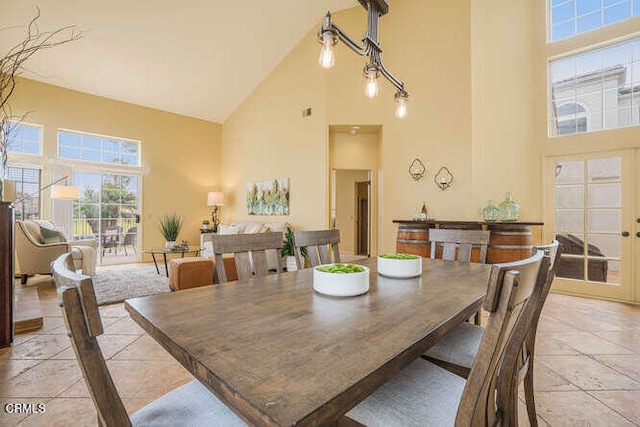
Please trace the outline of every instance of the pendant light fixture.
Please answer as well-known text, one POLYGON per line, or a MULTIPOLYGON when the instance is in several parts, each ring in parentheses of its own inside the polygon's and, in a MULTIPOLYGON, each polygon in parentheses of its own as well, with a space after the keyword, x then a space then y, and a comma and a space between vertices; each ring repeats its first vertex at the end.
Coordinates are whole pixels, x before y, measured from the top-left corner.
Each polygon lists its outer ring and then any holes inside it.
POLYGON ((357 0, 368 11, 368 27, 361 45, 355 42, 333 23, 331 15, 328 11, 318 31, 318 40, 322 45, 319 63, 323 68, 332 68, 335 63, 335 56, 334 47, 338 41, 342 41, 352 50, 360 56, 367 56, 369 60, 363 71, 365 79, 365 95, 372 98, 378 95, 378 78, 382 75, 396 87, 397 91, 394 97, 396 104, 396 116, 403 119, 407 114, 407 101, 410 95, 404 88, 404 84, 386 69, 381 59, 382 50, 378 41, 378 24, 379 18, 389 12, 389 4, 387 0, 357 0))

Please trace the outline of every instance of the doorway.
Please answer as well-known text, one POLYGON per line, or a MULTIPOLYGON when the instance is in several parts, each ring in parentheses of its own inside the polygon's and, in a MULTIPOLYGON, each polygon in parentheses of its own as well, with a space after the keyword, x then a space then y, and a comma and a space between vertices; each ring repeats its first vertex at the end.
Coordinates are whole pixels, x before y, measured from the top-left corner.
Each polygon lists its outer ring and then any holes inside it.
POLYGON ((368 256, 370 252, 371 229, 370 224, 371 205, 370 207, 371 175, 371 170, 343 169, 335 169, 331 172, 333 177, 332 206, 332 228, 339 229, 341 238, 340 249, 341 253, 348 255, 355 255, 368 256))
POLYGON ((563 250, 553 289, 557 291, 629 302, 640 302, 640 272, 638 267, 640 255, 640 165, 639 150, 631 149, 588 154, 547 158, 547 240, 558 239, 563 250))
POLYGON ((356 255, 364 255, 369 256, 369 235, 370 231, 369 220, 369 214, 370 210, 369 205, 369 197, 371 182, 368 178, 367 181, 357 182, 355 183, 356 187, 355 191, 356 197, 355 203, 356 209, 356 255))
POLYGON ((382 230, 379 213, 380 203, 379 185, 381 160, 380 154, 382 139, 382 125, 360 124, 358 125, 329 125, 329 146, 328 177, 329 199, 327 216, 329 227, 339 229, 341 238, 340 251, 347 255, 346 260, 351 256, 359 258, 378 254, 378 230, 382 230))

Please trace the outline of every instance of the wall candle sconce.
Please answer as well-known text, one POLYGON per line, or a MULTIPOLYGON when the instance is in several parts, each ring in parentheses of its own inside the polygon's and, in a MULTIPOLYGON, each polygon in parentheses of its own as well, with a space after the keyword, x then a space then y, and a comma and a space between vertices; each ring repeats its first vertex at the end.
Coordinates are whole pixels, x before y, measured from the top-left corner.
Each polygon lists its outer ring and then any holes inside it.
POLYGON ((452 183, 454 179, 453 175, 447 167, 442 166, 434 177, 434 181, 439 188, 444 191, 451 187, 452 183))
POLYGON ((426 169, 425 165, 422 163, 420 159, 417 158, 413 160, 413 161, 409 167, 409 173, 412 178, 416 181, 420 181, 424 176, 426 169))

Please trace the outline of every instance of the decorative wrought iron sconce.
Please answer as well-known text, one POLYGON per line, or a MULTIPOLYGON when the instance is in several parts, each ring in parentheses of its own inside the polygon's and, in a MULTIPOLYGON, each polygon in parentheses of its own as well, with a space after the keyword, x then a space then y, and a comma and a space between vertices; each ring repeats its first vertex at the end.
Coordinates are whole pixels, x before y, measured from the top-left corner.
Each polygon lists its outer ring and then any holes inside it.
POLYGON ((409 167, 409 173, 412 178, 416 181, 420 181, 424 176, 426 169, 425 165, 422 163, 420 159, 417 158, 413 160, 413 161, 409 167))
POLYGON ((442 166, 434 177, 434 181, 439 188, 444 191, 451 187, 454 177, 453 175, 447 167, 442 166))

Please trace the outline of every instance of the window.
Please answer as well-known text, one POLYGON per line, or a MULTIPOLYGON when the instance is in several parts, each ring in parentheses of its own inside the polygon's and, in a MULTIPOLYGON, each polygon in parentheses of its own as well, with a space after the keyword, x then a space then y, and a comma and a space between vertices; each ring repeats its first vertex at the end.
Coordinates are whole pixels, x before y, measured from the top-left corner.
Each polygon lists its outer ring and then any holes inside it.
POLYGON ((9 166, 7 172, 7 179, 15 182, 16 188, 16 200, 23 200, 15 204, 15 213, 16 219, 35 219, 40 218, 40 194, 39 190, 41 187, 40 174, 40 170, 33 168, 13 167, 9 166))
POLYGON ((8 141, 8 152, 36 155, 41 155, 41 143, 42 127, 20 123, 11 123, 10 121, 7 127, 8 141))
POLYGON ((640 125, 640 114, 637 110, 640 106, 640 39, 633 40, 553 61, 549 65, 551 99, 549 108, 550 114, 549 136, 564 135, 640 125))
POLYGON ((550 41, 556 41, 627 19, 631 17, 640 15, 640 0, 549 0, 550 12, 550 41))
POLYGON ((571 103, 560 106, 557 113, 558 129, 558 135, 571 134, 578 132, 587 132, 587 120, 585 108, 576 103, 571 103))
POLYGON ((59 143, 59 157, 67 159, 133 166, 138 166, 140 157, 140 143, 136 141, 131 141, 109 137, 100 136, 89 134, 66 131, 59 131, 58 135, 59 143))

